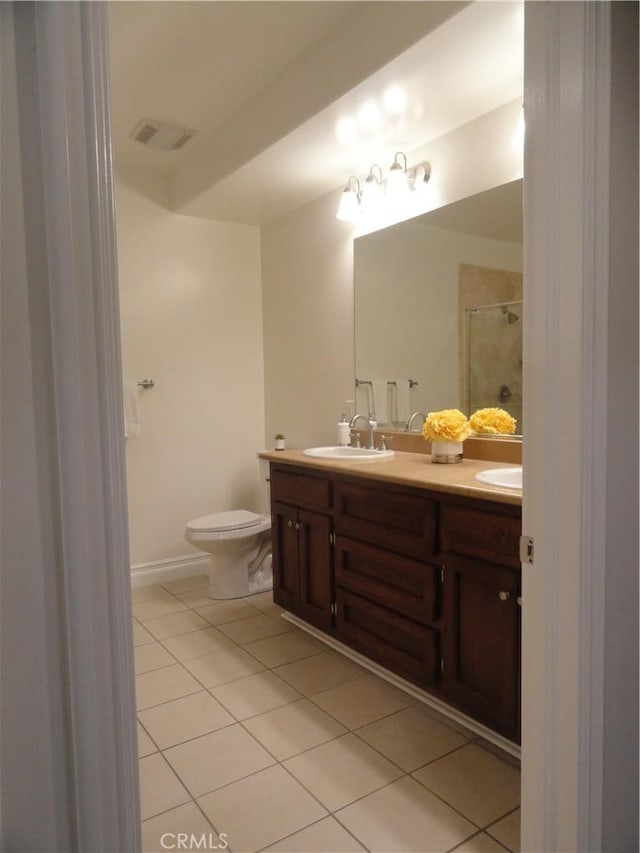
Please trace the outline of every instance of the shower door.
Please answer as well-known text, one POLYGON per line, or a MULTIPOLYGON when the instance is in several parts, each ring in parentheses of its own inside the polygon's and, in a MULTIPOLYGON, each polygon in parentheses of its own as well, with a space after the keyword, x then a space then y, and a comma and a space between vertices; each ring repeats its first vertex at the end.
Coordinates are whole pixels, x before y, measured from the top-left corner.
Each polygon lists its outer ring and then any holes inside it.
POLYGON ((492 407, 502 408, 514 417, 517 423, 515 433, 522 433, 522 301, 467 308, 467 410, 470 415, 479 408, 492 407))

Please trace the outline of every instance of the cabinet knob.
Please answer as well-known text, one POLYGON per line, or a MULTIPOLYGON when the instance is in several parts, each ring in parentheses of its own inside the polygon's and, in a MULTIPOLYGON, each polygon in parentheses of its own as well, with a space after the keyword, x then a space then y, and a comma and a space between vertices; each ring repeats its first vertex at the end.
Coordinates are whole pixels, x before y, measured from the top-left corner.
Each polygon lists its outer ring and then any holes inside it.
POLYGON ((294 526, 294 522, 290 519, 287 521, 287 525, 290 529, 291 528, 294 526))
POLYGON ((295 528, 298 532, 302 527, 303 526, 301 523, 297 522, 295 524, 295 528))
POLYGON ((499 599, 504 602, 510 599, 511 595, 508 591, 500 591, 498 594, 499 599))
POLYGON ((522 596, 517 596, 516 603, 517 601, 517 605, 521 607, 522 605, 522 596))

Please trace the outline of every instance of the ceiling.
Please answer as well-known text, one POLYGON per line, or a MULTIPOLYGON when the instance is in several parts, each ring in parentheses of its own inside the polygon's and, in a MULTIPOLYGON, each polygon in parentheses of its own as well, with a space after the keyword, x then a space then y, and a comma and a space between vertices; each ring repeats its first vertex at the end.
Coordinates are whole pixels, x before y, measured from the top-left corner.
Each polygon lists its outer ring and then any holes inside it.
POLYGON ((192 215, 259 225, 344 185, 350 174, 363 175, 374 161, 389 166, 397 149, 405 152, 411 165, 411 153, 435 138, 523 94, 523 15, 521 2, 249 2, 109 2, 111 56, 112 122, 115 169, 120 179, 161 197, 171 209, 192 215), (198 134, 180 151, 155 151, 128 137, 141 119, 161 120, 198 130, 198 134), (393 92, 397 96, 391 105, 385 98, 393 92))

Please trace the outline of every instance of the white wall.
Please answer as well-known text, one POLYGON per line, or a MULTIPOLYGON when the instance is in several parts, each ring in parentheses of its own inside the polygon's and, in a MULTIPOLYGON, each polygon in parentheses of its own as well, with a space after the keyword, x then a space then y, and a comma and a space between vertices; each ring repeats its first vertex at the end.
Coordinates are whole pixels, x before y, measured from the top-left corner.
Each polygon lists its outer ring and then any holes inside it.
POLYGON ((261 509, 256 452, 264 447, 263 347, 259 233, 257 228, 198 219, 173 213, 119 182, 116 197, 123 361, 125 379, 154 378, 155 389, 140 392, 141 434, 126 441, 131 557, 133 567, 195 552, 183 539, 185 522, 200 515, 236 508, 261 509))
MULTIPOLYGON (((354 226, 334 219, 341 190, 337 190, 286 216, 272 222, 262 228, 262 266, 264 305, 266 433, 269 439, 275 430, 286 432, 289 446, 297 447, 336 442, 336 425, 345 399, 353 399, 355 375, 354 356, 353 255, 354 226)), ((429 159, 433 170, 424 210, 411 212, 411 216, 522 177, 522 153, 511 145, 520 107, 519 102, 512 102, 424 146, 409 158, 409 164, 429 159)))

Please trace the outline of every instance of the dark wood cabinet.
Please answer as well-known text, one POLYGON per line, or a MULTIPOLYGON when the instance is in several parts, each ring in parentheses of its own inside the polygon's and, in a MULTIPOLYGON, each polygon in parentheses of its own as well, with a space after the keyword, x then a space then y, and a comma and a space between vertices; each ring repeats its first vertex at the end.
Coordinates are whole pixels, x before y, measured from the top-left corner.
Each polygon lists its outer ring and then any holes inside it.
POLYGON ((333 472, 272 463, 271 483, 274 572, 274 600, 309 623, 508 738, 519 740, 520 618, 520 507, 333 472))
POLYGON ((520 591, 520 576, 517 571, 466 557, 448 554, 444 563, 444 619, 442 688, 449 700, 488 726, 515 740, 519 734, 519 638, 520 618, 518 602, 520 591))
POLYGON ((330 515, 330 482, 323 479, 273 470, 271 476, 272 508, 272 534, 274 577, 274 601, 320 629, 329 630, 332 625, 333 577, 332 521, 330 515), (316 507, 323 512, 305 508, 309 506, 316 507))

